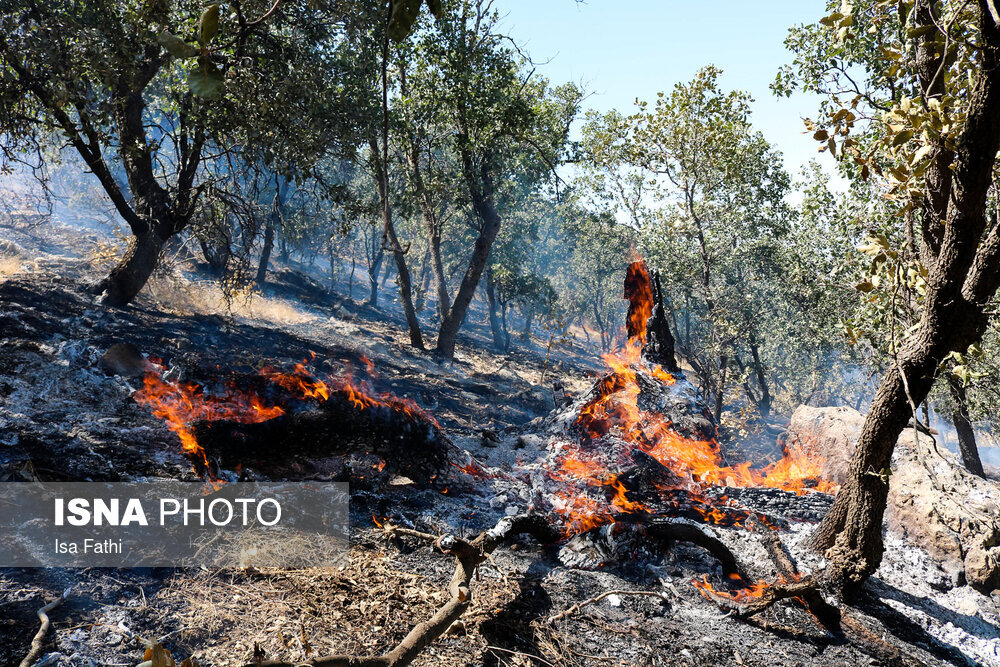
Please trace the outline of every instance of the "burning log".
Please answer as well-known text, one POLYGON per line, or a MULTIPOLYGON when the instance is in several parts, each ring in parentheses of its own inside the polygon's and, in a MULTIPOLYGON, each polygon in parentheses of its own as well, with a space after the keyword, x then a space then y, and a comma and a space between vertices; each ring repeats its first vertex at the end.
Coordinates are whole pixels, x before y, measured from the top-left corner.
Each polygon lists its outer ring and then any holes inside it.
POLYGON ((366 383, 359 383, 348 377, 318 379, 302 364, 296 364, 291 374, 267 366, 259 374, 230 377, 227 381, 202 384, 167 380, 159 366, 152 365, 144 380, 145 386, 134 396, 138 402, 149 406, 181 440, 183 450, 192 460, 198 473, 217 478, 218 468, 234 469, 247 464, 286 464, 290 455, 328 456, 333 454, 366 453, 378 455, 385 462, 381 465, 426 485, 456 483, 456 468, 474 474, 483 470, 467 454, 453 445, 433 418, 409 400, 386 394, 376 395, 366 383))

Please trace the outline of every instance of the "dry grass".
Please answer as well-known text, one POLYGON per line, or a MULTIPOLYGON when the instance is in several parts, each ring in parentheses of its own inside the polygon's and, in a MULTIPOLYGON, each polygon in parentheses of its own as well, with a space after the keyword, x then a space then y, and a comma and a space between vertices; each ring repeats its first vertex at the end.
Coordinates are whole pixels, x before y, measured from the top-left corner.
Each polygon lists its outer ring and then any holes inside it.
POLYGON ((185 315, 216 315, 223 314, 273 326, 305 324, 316 321, 317 316, 291 301, 267 296, 253 290, 242 290, 228 301, 219 283, 207 281, 190 281, 175 272, 169 275, 157 275, 148 283, 147 292, 157 306, 165 311, 185 315))
MULTIPOLYGON (((292 570, 266 570, 256 573, 229 570, 178 575, 151 601, 155 606, 176 608, 175 618, 182 628, 176 639, 182 644, 198 648, 195 655, 205 664, 222 665, 245 664, 257 643, 269 657, 297 660, 333 653, 376 654, 392 648, 416 624, 430 617, 447 598, 445 587, 454 567, 451 558, 427 551, 425 558, 435 560, 435 572, 427 576, 401 571, 390 555, 356 546, 351 552, 348 564, 341 568, 292 570)), ((485 639, 475 630, 479 623, 493 615, 517 595, 517 584, 493 573, 476 582, 475 603, 455 628, 423 653, 414 664, 426 667, 473 664, 487 647, 485 639)))
POLYGON ((23 253, 18 245, 9 241, 0 240, 0 281, 4 281, 13 276, 29 268, 26 264, 25 257, 23 253))

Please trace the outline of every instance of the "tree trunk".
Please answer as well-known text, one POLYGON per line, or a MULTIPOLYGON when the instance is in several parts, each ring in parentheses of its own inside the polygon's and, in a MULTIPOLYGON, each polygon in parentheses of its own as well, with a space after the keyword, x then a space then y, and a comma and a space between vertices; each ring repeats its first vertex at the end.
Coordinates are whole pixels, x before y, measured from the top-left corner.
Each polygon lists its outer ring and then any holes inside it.
MULTIPOLYGON (((380 245, 368 270, 368 276, 370 288, 369 297, 367 303, 371 306, 377 308, 378 302, 379 283, 378 281, 384 255, 384 248, 380 245)), ((373 239, 374 244, 377 239, 373 239)))
POLYGON ((719 380, 715 394, 715 401, 714 416, 716 423, 720 423, 724 404, 724 396, 726 385, 728 366, 728 355, 722 355, 719 362, 719 380))
POLYGON ((979 454, 973 426, 968 413, 968 404, 965 387, 960 380, 949 375, 948 382, 951 395, 955 405, 952 416, 957 436, 960 457, 965 468, 972 474, 985 478, 985 474, 979 454))
MULTIPOLYGON (((412 132, 406 138, 408 144, 405 151, 408 176, 418 202, 427 237, 434 280, 434 287, 437 298, 439 318, 443 322, 450 308, 450 301, 441 253, 441 224, 437 217, 433 203, 424 181, 420 161, 420 153, 417 139, 412 132)), ((405 62, 401 62, 399 70, 400 74, 400 92, 405 97, 409 95, 409 91, 406 78, 407 67, 405 62)))
POLYGON ((374 141, 372 142, 373 156, 378 161, 378 184, 382 207, 383 223, 383 235, 393 253, 398 272, 398 284, 400 296, 410 336, 410 345, 423 351, 424 345, 419 323, 412 299, 412 280, 406 261, 405 252, 398 239, 392 217, 389 187, 388 144, 389 136, 388 81, 389 37, 389 24, 391 19, 392 7, 391 2, 387 10, 381 62, 381 101, 382 107, 381 152, 380 157, 374 141))
POLYGON ((276 227, 281 223, 283 205, 289 181, 285 178, 275 177, 276 190, 272 205, 272 210, 268 218, 265 229, 264 240, 256 276, 257 285, 264 285, 273 247, 276 227))
POLYGON ((352 251, 351 262, 351 266, 349 278, 348 293, 348 298, 353 300, 353 286, 355 277, 356 265, 356 254, 352 251))
POLYGON ((493 201, 494 192, 492 176, 487 165, 490 160, 483 157, 478 175, 476 174, 471 154, 466 146, 462 148, 463 169, 468 183, 473 207, 481 222, 480 232, 475 242, 468 266, 453 303, 442 323, 439 332, 436 353, 449 361, 453 358, 457 335, 481 278, 489 257, 491 249, 500 228, 501 220, 493 201))
POLYGON ((504 334, 500 321, 498 303, 496 296, 496 290, 492 268, 486 268, 486 288, 488 307, 488 317, 493 339, 493 346, 496 351, 505 351, 505 346, 504 334))
POLYGON ((150 230, 131 237, 127 251, 120 261, 96 287, 95 291, 100 295, 99 299, 103 304, 113 307, 124 307, 132 301, 147 282, 158 262, 165 240, 150 230))
POLYGON ((521 340, 526 343, 530 341, 530 338, 533 320, 535 312, 535 307, 534 304, 527 306, 524 315, 524 327, 521 333, 521 340))
POLYGON ((771 412, 772 398, 768 386, 765 371, 759 355, 759 348, 753 327, 751 325, 749 333, 749 345, 752 357, 753 367, 760 393, 760 397, 756 404, 762 417, 767 418, 771 412))
MULTIPOLYGON (((966 124, 959 140, 954 162, 938 174, 928 170, 923 220, 923 239, 931 258, 923 313, 918 328, 898 354, 898 362, 882 380, 865 421, 847 481, 813 539, 814 546, 825 550, 834 574, 848 589, 858 586, 879 567, 883 550, 882 521, 887 499, 889 464, 897 439, 912 415, 913 407, 926 399, 940 364, 951 351, 963 351, 981 339, 988 323, 985 308, 1000 287, 1000 227, 995 219, 988 227, 985 212, 987 195, 991 185, 1000 138, 1000 30, 985 7, 980 7, 981 60, 971 88, 966 124)), ((917 69, 923 95, 928 98, 940 97, 932 82, 944 79, 938 75, 941 54, 934 44, 923 44, 918 48, 917 69)), ((927 28, 925 42, 934 40, 934 5, 928 0, 920 0, 914 10, 917 27, 927 28)), ((939 144, 931 161, 936 164, 946 149, 939 144)))

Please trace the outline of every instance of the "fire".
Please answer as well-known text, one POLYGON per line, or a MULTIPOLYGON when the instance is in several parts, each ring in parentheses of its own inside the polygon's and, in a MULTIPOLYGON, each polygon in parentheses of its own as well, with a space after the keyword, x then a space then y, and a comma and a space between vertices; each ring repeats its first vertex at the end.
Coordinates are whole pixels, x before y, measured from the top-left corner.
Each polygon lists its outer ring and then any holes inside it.
MULTIPOLYGON (((195 422, 227 420, 242 423, 260 423, 286 414, 288 406, 282 403, 290 399, 323 402, 339 394, 357 409, 386 408, 439 426, 437 421, 410 399, 397 397, 390 393, 376 394, 368 381, 357 381, 347 371, 344 375, 321 379, 316 377, 304 362, 294 364, 291 372, 284 372, 271 366, 262 368, 259 376, 288 393, 284 398, 276 394, 273 404, 268 404, 256 393, 240 389, 232 382, 224 384, 220 392, 209 393, 198 383, 170 381, 164 378, 164 367, 152 360, 144 378, 144 386, 133 395, 138 404, 150 407, 155 416, 165 421, 168 429, 179 436, 183 452, 195 461, 196 467, 208 471, 210 467, 206 452, 198 442, 192 426, 195 422)), ((366 357, 361 357, 370 375, 374 376, 374 364, 366 357)))
POLYGON ((630 465, 633 451, 639 450, 652 457, 677 476, 678 483, 658 490, 665 493, 684 490, 690 509, 705 522, 740 526, 751 513, 732 507, 726 499, 709 501, 703 492, 710 487, 771 487, 802 494, 810 490, 836 492, 837 486, 821 478, 822 462, 811 458, 799 448, 788 448, 782 459, 761 469, 752 469, 749 463, 732 466, 724 464, 718 443, 714 439, 702 440, 683 436, 661 413, 643 410, 638 406, 641 393, 640 374, 667 385, 676 384, 676 378, 660 366, 646 363, 642 357, 647 321, 654 307, 650 276, 642 260, 628 266, 624 291, 630 302, 626 328, 627 337, 624 349, 602 356, 610 372, 595 386, 593 398, 581 408, 574 425, 579 442, 564 444, 549 475, 560 483, 555 510, 563 516, 567 535, 610 523, 615 513, 651 512, 650 508, 627 497, 625 488, 611 471, 630 465), (612 435, 627 445, 612 454, 597 442, 606 435, 612 435))
MULTIPOLYGON (((735 591, 723 590, 714 587, 708 580, 707 575, 703 575, 700 580, 693 580, 692 584, 707 598, 711 599, 712 597, 724 599, 737 603, 744 603, 751 600, 761 598, 773 584, 762 580, 750 583, 745 581, 737 574, 730 574, 729 578, 737 585, 742 586, 735 591)), ((795 581, 802 581, 802 575, 795 575, 790 578, 780 574, 777 579, 777 584, 785 584, 795 581)))
POLYGON ((199 444, 190 425, 197 421, 209 421, 226 420, 242 423, 258 423, 280 416, 286 412, 282 407, 265 405, 256 395, 242 392, 230 385, 226 385, 223 395, 206 394, 202 386, 192 382, 172 382, 162 379, 163 367, 151 362, 144 379, 144 386, 135 393, 134 398, 138 403, 151 407, 154 415, 165 421, 168 429, 177 434, 181 442, 183 452, 208 467, 208 460, 203 449, 199 444))
POLYGON ((738 603, 742 603, 754 599, 762 597, 769 586, 767 582, 762 580, 752 583, 746 583, 737 575, 729 575, 734 582, 743 584, 743 588, 733 591, 721 590, 714 587, 708 580, 707 575, 703 575, 701 580, 693 580, 692 583, 705 597, 710 599, 714 597, 726 599, 738 603))

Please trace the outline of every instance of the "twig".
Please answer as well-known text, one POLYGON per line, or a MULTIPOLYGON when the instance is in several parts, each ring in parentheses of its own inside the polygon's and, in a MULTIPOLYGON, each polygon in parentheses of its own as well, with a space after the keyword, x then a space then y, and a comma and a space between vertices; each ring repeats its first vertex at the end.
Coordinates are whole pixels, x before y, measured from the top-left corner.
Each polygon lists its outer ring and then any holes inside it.
POLYGON ((30 667, 37 659, 40 655, 44 646, 43 641, 50 628, 51 623, 48 612, 56 608, 67 598, 71 591, 71 587, 64 590, 62 594, 56 599, 37 610, 37 615, 41 622, 41 626, 32 640, 29 652, 21 662, 19 667, 30 667))
POLYGON ((502 519, 494 527, 481 533, 470 542, 449 535, 438 537, 418 531, 392 527, 386 532, 403 534, 433 541, 437 550, 455 557, 456 567, 448 588, 450 597, 430 619, 416 625, 394 649, 380 656, 333 655, 300 662, 270 661, 257 664, 252 663, 246 667, 401 667, 409 664, 429 645, 442 635, 471 605, 471 581, 478 566, 485 561, 490 553, 510 539, 522 534, 530 534, 543 544, 558 541, 559 535, 543 517, 535 515, 519 515, 502 519))
POLYGON ((547 619, 548 625, 553 625, 559 621, 563 620, 584 607, 598 602, 611 595, 627 596, 625 595, 657 597, 662 600, 666 600, 666 596, 662 592, 650 591, 610 590, 588 599, 574 604, 565 610, 557 614, 551 616, 547 619))

